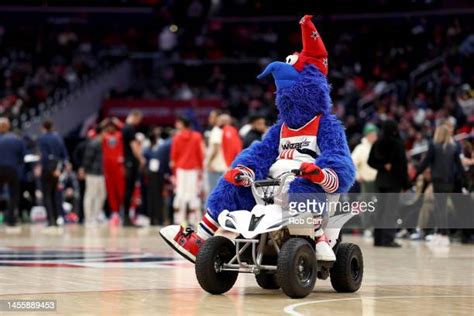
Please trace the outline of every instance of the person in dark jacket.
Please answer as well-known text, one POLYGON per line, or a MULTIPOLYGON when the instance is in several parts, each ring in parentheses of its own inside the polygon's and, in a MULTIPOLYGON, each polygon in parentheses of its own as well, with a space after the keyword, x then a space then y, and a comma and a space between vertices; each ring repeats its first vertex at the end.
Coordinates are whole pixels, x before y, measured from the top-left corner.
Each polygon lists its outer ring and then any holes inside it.
POLYGON ((84 208, 85 222, 88 224, 98 223, 103 210, 103 208, 106 198, 105 177, 104 179, 103 169, 102 140, 100 134, 98 136, 96 130, 90 130, 88 133, 88 141, 85 148, 82 168, 84 168, 86 185, 84 200, 84 208))
POLYGON ((436 128, 433 141, 429 146, 427 154, 420 164, 417 169, 417 174, 421 174, 426 168, 430 167, 432 180, 435 203, 434 215, 435 219, 436 233, 432 240, 433 242, 445 245, 449 244, 448 229, 447 231, 448 223, 447 200, 449 194, 455 192, 456 184, 459 180, 460 175, 463 171, 461 159, 461 149, 453 140, 451 129, 444 124, 436 128))
POLYGON ((406 155, 403 143, 399 135, 396 121, 385 121, 382 126, 380 138, 374 144, 369 155, 368 164, 378 171, 375 182, 376 188, 379 194, 375 217, 376 221, 375 226, 380 228, 374 229, 374 245, 380 247, 401 247, 395 242, 396 228, 396 221, 398 217, 399 193, 404 189, 409 187, 406 155))
POLYGON ((267 129, 265 118, 262 116, 256 115, 251 117, 249 123, 251 127, 250 131, 246 134, 243 140, 243 147, 244 149, 250 146, 253 142, 261 140, 267 129))
POLYGON ((43 195, 43 203, 46 209, 48 218, 48 226, 57 226, 57 221, 59 214, 60 206, 57 201, 58 185, 60 175, 65 165, 69 163, 69 158, 67 150, 62 139, 58 134, 53 131, 53 122, 48 120, 43 122, 42 129, 43 133, 38 140, 38 145, 40 153, 41 173, 41 183, 43 195))
POLYGON ((22 139, 16 135, 10 132, 10 123, 8 119, 4 118, 0 118, 0 189, 6 184, 9 191, 9 201, 6 216, 6 225, 13 228, 16 224, 16 212, 19 204, 20 196, 20 177, 22 170, 26 153, 25 145, 22 139))
POLYGON ((74 165, 77 169, 77 176, 78 178, 79 192, 78 211, 79 223, 83 223, 84 219, 84 206, 83 208, 86 185, 85 187, 85 173, 83 167, 82 168, 83 163, 85 148, 87 144, 88 140, 87 138, 80 142, 73 151, 72 158, 74 165))
POLYGON ((162 142, 158 141, 157 135, 152 135, 151 139, 152 145, 144 153, 145 158, 147 161, 146 175, 147 181, 147 191, 148 211, 152 227, 153 226, 159 226, 164 224, 164 199, 163 192, 166 179, 172 173, 169 167, 171 144, 171 137, 162 142))
POLYGON ((145 166, 146 162, 142 154, 142 147, 140 142, 137 138, 137 129, 143 118, 143 114, 138 110, 132 110, 127 117, 126 122, 122 130, 122 135, 124 155, 125 177, 124 215, 123 222, 123 227, 139 227, 130 218, 130 209, 132 205, 133 194, 134 194, 136 188, 136 184, 139 179, 141 169, 145 166))

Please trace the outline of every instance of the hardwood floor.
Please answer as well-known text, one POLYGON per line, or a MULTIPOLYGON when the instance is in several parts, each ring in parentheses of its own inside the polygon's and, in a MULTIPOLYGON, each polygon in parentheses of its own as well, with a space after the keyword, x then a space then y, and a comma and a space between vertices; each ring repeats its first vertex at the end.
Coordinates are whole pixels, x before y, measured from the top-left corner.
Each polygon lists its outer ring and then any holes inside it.
MULTIPOLYGON (((23 226, 20 234, 6 234, 4 230, 0 230, 0 300, 38 299, 47 300, 57 300, 57 311, 51 315, 240 315, 365 315, 474 315, 474 246, 467 246, 454 243, 448 248, 430 248, 423 242, 403 242, 403 249, 377 249, 372 247, 370 241, 359 237, 349 237, 345 239, 359 244, 363 250, 365 261, 365 277, 363 286, 359 292, 354 294, 338 294, 333 291, 328 281, 319 281, 313 294, 303 300, 290 300, 279 291, 264 291, 259 288, 251 275, 241 275, 234 289, 224 296, 212 296, 203 292, 195 279, 193 265, 176 256, 158 236, 158 229, 119 229, 111 230, 107 227, 90 227, 68 226, 61 235, 44 235, 42 226, 23 226)), ((24 315, 34 315, 30 311, 24 315)))

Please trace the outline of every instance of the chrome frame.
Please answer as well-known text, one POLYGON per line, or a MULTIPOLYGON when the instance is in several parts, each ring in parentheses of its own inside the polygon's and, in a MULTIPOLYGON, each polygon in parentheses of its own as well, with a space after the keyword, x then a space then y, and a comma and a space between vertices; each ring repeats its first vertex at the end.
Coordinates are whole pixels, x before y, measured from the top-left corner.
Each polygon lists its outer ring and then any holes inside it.
POLYGON ((250 273, 257 274, 263 271, 277 271, 277 265, 262 265, 264 247, 270 239, 278 254, 280 250, 276 242, 269 233, 260 234, 260 239, 234 239, 235 244, 236 254, 228 263, 224 263, 220 268, 218 272, 225 271, 230 271, 242 273, 250 273), (241 256, 246 249, 252 246, 252 262, 242 262, 241 256))

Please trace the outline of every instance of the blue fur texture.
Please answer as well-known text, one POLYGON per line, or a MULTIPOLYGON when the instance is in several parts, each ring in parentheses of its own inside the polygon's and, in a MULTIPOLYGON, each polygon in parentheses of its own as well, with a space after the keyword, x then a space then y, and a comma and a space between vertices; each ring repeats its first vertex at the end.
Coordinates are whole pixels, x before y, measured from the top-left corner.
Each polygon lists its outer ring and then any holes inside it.
POLYGON ((276 104, 279 111, 280 119, 286 123, 291 128, 296 129, 302 127, 311 120, 318 114, 329 115, 332 104, 330 97, 330 88, 326 78, 314 65, 307 65, 302 71, 298 79, 294 85, 288 88, 281 89, 277 92, 276 99, 276 104))
MULTIPOLYGON (((276 104, 279 111, 279 120, 269 131, 263 140, 254 144, 240 154, 233 163, 233 168, 240 163, 254 170, 257 180, 267 178, 270 167, 277 160, 281 127, 284 121, 290 128, 296 129, 303 126, 317 115, 322 113, 318 134, 318 145, 322 153, 314 163, 322 168, 332 168, 339 177, 339 186, 338 193, 347 192, 355 181, 355 168, 352 161, 346 139, 343 126, 330 111, 332 105, 330 97, 330 88, 326 78, 314 65, 308 65, 303 69, 294 85, 290 87, 279 89, 276 96, 276 104)), ((237 187, 221 178, 218 184, 208 199, 208 211, 215 220, 222 210, 250 210, 255 206, 255 201, 249 188, 237 187)), ((304 179, 299 178, 291 182, 289 194, 302 193, 324 193, 323 189, 318 185, 304 179)))

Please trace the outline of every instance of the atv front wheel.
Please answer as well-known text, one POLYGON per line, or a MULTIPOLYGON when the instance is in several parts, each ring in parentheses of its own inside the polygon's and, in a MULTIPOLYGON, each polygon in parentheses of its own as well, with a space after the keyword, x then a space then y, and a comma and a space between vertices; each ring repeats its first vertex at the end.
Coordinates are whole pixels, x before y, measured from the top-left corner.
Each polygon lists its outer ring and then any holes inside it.
POLYGON ((308 243, 305 239, 297 238, 293 238, 286 242, 281 249, 278 260, 277 279, 284 293, 291 298, 303 298, 309 295, 314 289, 317 277, 317 262, 314 247, 308 243))
POLYGON ((221 271, 222 265, 229 262, 235 255, 235 245, 228 239, 221 236, 216 236, 207 240, 200 250, 195 262, 195 271, 197 279, 201 287, 210 294, 214 294, 216 295, 225 293, 233 287, 238 277, 238 272, 226 271, 221 271))
POLYGON ((336 261, 330 271, 331 283, 333 287, 337 292, 346 293, 352 293, 358 291, 362 284, 364 268, 363 256, 361 250, 357 245, 349 243, 343 243, 339 245, 336 256, 336 261))

